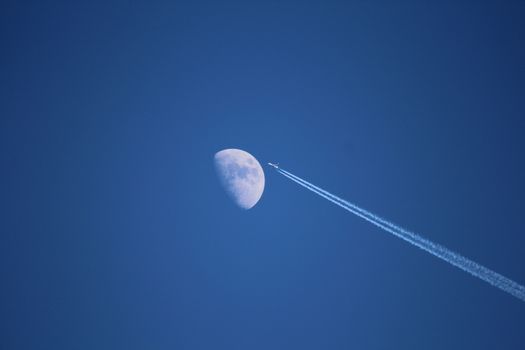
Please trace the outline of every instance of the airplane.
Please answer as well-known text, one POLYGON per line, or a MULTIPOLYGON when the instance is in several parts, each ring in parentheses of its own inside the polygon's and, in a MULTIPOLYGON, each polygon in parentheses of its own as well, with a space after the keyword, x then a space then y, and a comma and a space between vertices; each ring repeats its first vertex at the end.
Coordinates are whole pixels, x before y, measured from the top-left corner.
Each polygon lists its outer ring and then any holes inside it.
POLYGON ((275 168, 275 169, 279 169, 279 163, 274 164, 269 162, 268 165, 269 165, 275 168))

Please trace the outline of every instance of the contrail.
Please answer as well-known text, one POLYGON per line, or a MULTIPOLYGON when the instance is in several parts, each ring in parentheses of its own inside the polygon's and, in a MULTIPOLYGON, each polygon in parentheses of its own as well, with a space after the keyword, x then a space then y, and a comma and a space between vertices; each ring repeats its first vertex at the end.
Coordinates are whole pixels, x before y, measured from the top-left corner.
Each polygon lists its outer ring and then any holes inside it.
POLYGON ((525 287, 467 258, 425 238, 402 228, 376 215, 334 195, 323 189, 314 185, 279 167, 274 166, 280 174, 339 206, 373 224, 398 237, 465 271, 510 294, 518 298, 525 302, 525 287))

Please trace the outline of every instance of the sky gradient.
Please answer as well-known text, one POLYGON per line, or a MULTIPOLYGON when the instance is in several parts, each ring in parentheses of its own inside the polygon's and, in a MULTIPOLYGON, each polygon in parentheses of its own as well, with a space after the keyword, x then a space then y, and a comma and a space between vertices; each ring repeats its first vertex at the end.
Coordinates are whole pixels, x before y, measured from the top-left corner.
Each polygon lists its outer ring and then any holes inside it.
POLYGON ((213 155, 223 148, 238 148, 250 152, 262 163, 277 162, 293 173, 391 221, 458 252, 522 284, 525 280, 525 239, 522 219, 525 200, 525 39, 525 3, 517 1, 439 2, 225 1, 176 1, 36 2, 4 1, 0 6, 1 46, 0 159, 2 163, 0 245, 0 347, 8 349, 445 349, 524 349, 525 304, 347 213, 265 167, 266 187, 259 204, 247 211, 238 208, 224 192, 214 170, 213 155))

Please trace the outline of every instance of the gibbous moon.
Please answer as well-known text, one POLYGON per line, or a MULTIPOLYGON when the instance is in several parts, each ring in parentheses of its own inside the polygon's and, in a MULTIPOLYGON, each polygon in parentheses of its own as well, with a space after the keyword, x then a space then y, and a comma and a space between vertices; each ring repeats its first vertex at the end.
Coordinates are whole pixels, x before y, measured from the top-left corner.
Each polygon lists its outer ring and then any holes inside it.
POLYGON ((259 162, 250 153, 237 149, 226 149, 216 153, 214 157, 215 168, 222 184, 225 190, 238 206, 244 209, 250 209, 258 202, 264 190, 265 182, 265 178, 263 170, 259 162))

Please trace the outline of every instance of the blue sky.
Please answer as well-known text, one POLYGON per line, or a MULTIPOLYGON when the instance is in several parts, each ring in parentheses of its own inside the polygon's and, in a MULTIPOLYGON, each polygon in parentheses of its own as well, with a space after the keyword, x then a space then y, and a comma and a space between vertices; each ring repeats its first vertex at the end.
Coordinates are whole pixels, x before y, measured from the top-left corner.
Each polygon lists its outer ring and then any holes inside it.
POLYGON ((1 57, 0 152, 2 162, 0 248, 0 300, 1 344, 7 349, 61 349, 266 349, 431 348, 522 349, 524 342, 525 304, 384 232, 303 189, 266 167, 266 189, 258 205, 243 212, 225 195, 214 172, 213 155, 223 148, 244 148, 262 162, 278 162, 288 170, 402 226, 415 231, 521 283, 525 283, 523 212, 525 193, 524 131, 525 94, 525 6, 519 2, 315 2, 142 2, 134 1, 41 3, 7 1, 1 5, 2 53, 1 57))

